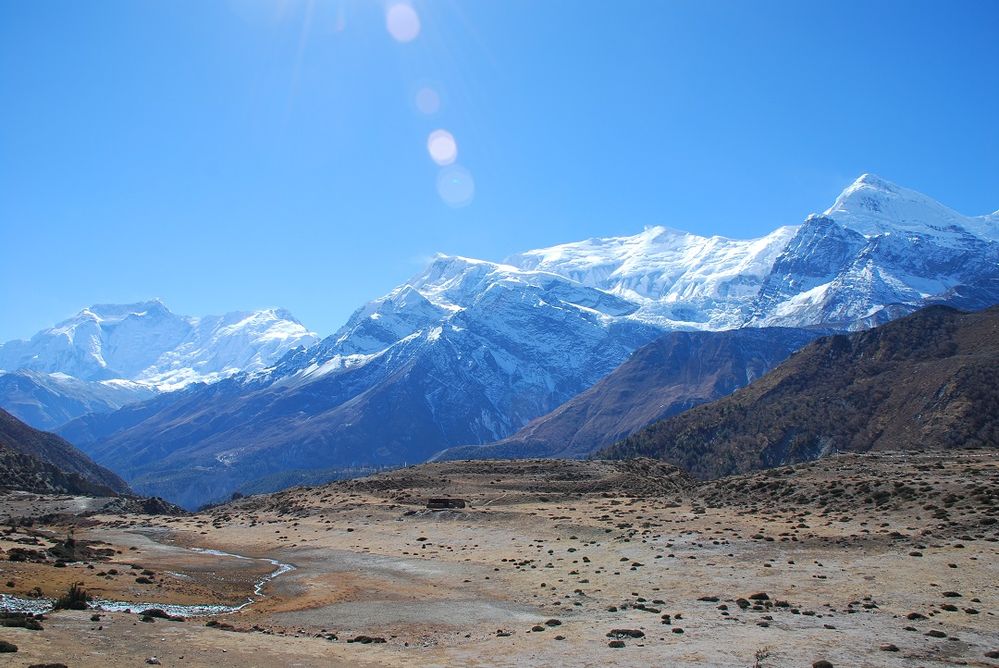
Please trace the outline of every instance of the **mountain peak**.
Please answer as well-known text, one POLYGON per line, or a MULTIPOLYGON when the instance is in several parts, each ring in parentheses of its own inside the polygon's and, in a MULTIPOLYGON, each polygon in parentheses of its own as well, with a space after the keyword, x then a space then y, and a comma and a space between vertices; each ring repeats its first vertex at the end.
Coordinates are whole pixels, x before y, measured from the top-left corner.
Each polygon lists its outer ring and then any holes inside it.
POLYGON ((241 371, 251 371, 268 366, 293 347, 312 344, 318 339, 284 309, 272 308, 253 311, 236 311, 220 316, 193 317, 172 313, 159 298, 128 304, 96 304, 81 310, 74 316, 35 334, 30 341, 18 340, 0 344, 0 368, 12 371, 26 369, 47 373, 59 372, 86 381, 121 380, 132 381, 163 390, 178 388, 193 382, 210 381, 241 371))
POLYGON ((170 310, 160 298, 154 298, 149 300, 127 304, 95 304, 81 310, 78 315, 91 314, 101 319, 116 319, 131 315, 162 314, 171 314, 170 310))
POLYGON ((888 192, 897 192, 899 187, 877 175, 870 173, 864 173, 855 180, 847 190, 863 187, 867 187, 888 192))
POLYGON ((840 193, 833 205, 822 214, 833 219, 841 225, 869 237, 887 233, 902 233, 933 237, 950 245, 963 243, 968 234, 987 240, 994 240, 996 235, 985 216, 974 218, 963 215, 943 205, 932 198, 914 190, 898 186, 876 175, 864 173, 840 193))

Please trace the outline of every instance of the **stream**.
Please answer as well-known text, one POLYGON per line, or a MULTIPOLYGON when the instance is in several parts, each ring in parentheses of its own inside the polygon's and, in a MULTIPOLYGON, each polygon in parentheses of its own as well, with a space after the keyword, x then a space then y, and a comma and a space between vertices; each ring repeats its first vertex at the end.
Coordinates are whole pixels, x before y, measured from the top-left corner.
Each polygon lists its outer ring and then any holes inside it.
MULTIPOLYGON (((256 558, 211 549, 195 548, 185 548, 197 553, 252 561, 268 561, 275 569, 257 581, 254 586, 254 594, 243 603, 235 606, 210 604, 180 605, 151 602, 132 602, 97 599, 90 601, 88 609, 110 612, 139 612, 152 608, 160 609, 172 616, 193 617, 234 613, 247 607, 263 596, 263 588, 270 581, 294 569, 293 565, 280 562, 272 559, 256 558)), ((0 593, 0 611, 39 614, 50 612, 54 607, 54 600, 45 598, 24 598, 0 593)))

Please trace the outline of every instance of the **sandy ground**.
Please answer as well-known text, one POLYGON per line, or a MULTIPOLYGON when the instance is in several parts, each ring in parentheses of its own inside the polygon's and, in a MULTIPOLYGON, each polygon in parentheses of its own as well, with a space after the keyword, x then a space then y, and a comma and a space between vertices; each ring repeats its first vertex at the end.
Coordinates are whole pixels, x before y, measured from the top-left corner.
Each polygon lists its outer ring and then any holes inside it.
POLYGON ((0 638, 18 646, 18 653, 0 655, 0 667, 59 661, 69 666, 138 666, 154 654, 166 666, 367 666, 598 666, 609 665, 808 666, 821 658, 836 666, 999 666, 999 645, 996 498, 999 464, 994 454, 962 453, 955 455, 837 457, 812 465, 697 485, 655 467, 624 470, 600 463, 431 464, 371 479, 246 499, 207 513, 183 518, 105 515, 7 532, 0 542, 5 552, 30 536, 44 542, 73 530, 77 539, 103 541, 116 550, 109 560, 55 566, 0 560, 0 590, 21 596, 36 586, 52 597, 76 580, 104 598, 171 603, 238 602, 252 595, 255 582, 274 567, 264 557, 296 566, 264 586, 264 595, 240 612, 211 618, 142 622, 137 614, 64 611, 48 614, 42 631, 0 628, 0 638), (465 510, 427 511, 419 505, 425 498, 449 493, 471 501, 465 510), (192 552, 191 547, 213 548, 257 559, 239 559, 192 552), (134 575, 151 570, 151 584, 137 584, 134 575), (362 635, 385 639, 382 643, 347 642, 362 635))

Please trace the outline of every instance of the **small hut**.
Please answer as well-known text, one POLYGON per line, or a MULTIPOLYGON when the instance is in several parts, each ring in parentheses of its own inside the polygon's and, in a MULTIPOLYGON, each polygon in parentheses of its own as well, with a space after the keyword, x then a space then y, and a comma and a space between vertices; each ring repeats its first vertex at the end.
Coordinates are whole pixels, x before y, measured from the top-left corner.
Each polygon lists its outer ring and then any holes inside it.
POLYGON ((462 509, 466 507, 466 501, 462 499, 448 498, 429 498, 425 506, 429 509, 462 509))

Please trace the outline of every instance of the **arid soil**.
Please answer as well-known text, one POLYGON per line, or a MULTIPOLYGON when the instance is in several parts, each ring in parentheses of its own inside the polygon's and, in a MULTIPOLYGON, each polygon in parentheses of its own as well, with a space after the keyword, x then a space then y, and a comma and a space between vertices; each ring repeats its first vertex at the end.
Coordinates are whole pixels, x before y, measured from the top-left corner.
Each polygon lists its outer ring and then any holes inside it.
POLYGON ((16 645, 18 652, 0 654, 0 667, 60 662, 68 666, 140 666, 153 656, 164 666, 593 666, 616 665, 807 666, 822 660, 834 666, 999 666, 998 456, 985 450, 946 453, 853 455, 701 484, 659 462, 460 462, 424 465, 370 478, 244 499, 191 517, 172 517, 108 513, 82 517, 72 514, 101 508, 89 500, 0 495, 0 517, 47 516, 44 522, 0 528, 0 594, 58 596, 77 581, 99 598, 140 603, 238 605, 249 597, 255 602, 235 613, 175 621, 122 612, 60 611, 46 614, 40 630, 0 627, 0 639, 16 645), (46 550, 65 541, 71 532, 84 560, 58 566, 46 550), (465 509, 427 510, 427 497, 465 498, 465 509), (17 549, 38 551, 45 563, 8 560, 17 549), (276 566, 266 558, 296 567, 253 590, 276 566), (195 552, 206 547, 246 558, 195 552))

